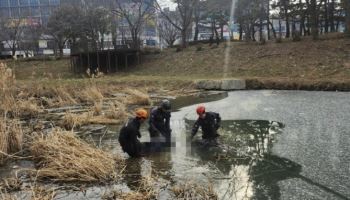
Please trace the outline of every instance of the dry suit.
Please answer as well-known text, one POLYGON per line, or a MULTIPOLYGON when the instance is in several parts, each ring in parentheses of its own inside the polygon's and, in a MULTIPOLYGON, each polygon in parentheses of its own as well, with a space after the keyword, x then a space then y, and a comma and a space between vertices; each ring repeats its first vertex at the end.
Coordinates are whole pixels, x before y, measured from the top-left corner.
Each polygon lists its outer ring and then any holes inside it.
POLYGON ((160 107, 157 107, 153 108, 150 115, 149 124, 149 129, 150 137, 153 138, 158 137, 161 135, 165 137, 167 143, 170 143, 171 139, 171 135, 170 122, 171 114, 172 113, 163 111, 160 107))
POLYGON ((135 118, 131 119, 121 128, 119 138, 119 142, 124 152, 128 153, 128 155, 132 157, 136 157, 140 156, 142 148, 142 146, 139 140, 137 139, 141 137, 141 135, 139 129, 140 129, 141 123, 139 119, 135 118))
POLYGON ((219 135, 217 132, 217 131, 220 126, 221 118, 219 114, 214 112, 207 112, 206 111, 204 119, 199 117, 195 123, 192 129, 192 137, 195 136, 198 131, 199 127, 201 127, 202 131, 202 139, 207 140, 212 140, 216 139, 219 135))

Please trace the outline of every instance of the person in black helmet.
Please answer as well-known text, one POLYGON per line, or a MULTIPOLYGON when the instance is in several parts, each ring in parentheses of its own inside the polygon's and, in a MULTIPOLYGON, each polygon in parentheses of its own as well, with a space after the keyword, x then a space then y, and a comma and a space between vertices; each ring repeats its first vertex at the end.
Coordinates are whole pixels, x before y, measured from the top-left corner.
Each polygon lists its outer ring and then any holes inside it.
POLYGON ((166 144, 171 142, 171 131, 170 127, 171 109, 171 105, 169 101, 167 100, 163 100, 160 105, 160 106, 153 108, 150 113, 149 126, 149 131, 151 139, 151 141, 155 141, 161 136, 165 137, 166 144))

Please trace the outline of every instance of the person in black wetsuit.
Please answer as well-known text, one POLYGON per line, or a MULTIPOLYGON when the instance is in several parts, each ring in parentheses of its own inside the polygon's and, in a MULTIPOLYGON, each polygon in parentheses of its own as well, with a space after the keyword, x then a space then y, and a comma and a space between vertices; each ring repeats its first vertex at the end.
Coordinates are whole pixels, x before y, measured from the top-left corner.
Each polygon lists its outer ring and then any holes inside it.
POLYGON ((202 131, 202 135, 203 143, 206 144, 217 144, 216 140, 218 136, 220 136, 217 132, 220 126, 221 120, 221 118, 219 114, 214 112, 206 112, 204 106, 199 106, 196 111, 199 116, 192 128, 191 137, 192 139, 197 133, 199 128, 201 127, 202 131))
POLYGON ((141 156, 142 145, 138 139, 138 138, 142 138, 139 130, 141 125, 147 118, 148 114, 146 110, 142 109, 138 109, 136 112, 136 117, 135 117, 131 119, 121 128, 119 136, 119 142, 124 152, 125 152, 131 157, 137 157, 141 156))
POLYGON ((151 141, 160 142, 156 140, 162 135, 165 139, 166 143, 170 143, 171 141, 171 131, 172 131, 170 127, 171 109, 171 105, 169 101, 167 100, 163 100, 160 106, 156 107, 151 110, 149 122, 149 131, 151 139, 151 141))

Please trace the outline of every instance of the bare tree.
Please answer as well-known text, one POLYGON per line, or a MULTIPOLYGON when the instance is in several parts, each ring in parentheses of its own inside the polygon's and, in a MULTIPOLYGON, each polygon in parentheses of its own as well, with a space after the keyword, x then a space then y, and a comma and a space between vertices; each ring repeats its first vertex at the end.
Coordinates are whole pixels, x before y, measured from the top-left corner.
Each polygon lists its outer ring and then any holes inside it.
POLYGON ((76 7, 66 6, 62 6, 51 15, 48 22, 47 27, 47 33, 52 36, 59 50, 59 54, 62 58, 63 54, 63 49, 65 45, 68 40, 73 38, 74 39, 79 37, 81 33, 80 26, 82 22, 82 18, 80 10, 76 7))
POLYGON ((16 52, 19 47, 19 43, 20 43, 23 37, 23 20, 21 19, 16 19, 0 18, 0 35, 1 41, 5 41, 4 42, 11 50, 11 55, 15 57, 16 52))
POLYGON ((27 57, 29 56, 33 56, 36 54, 38 54, 39 48, 39 41, 41 36, 43 32, 43 27, 39 25, 29 25, 25 27, 23 31, 23 38, 20 42, 19 44, 19 48, 24 51, 27 57))
POLYGON ((213 31, 215 28, 215 34, 219 34, 216 32, 217 27, 217 25, 220 30, 220 37, 223 41, 224 37, 224 26, 229 24, 228 23, 230 18, 230 15, 232 0, 222 0, 219 2, 215 0, 207 0, 206 2, 206 6, 209 17, 210 16, 212 23, 212 27, 213 31))
POLYGON ((141 44, 141 40, 140 35, 142 31, 144 25, 147 20, 152 18, 154 13, 154 5, 149 3, 151 2, 150 1, 142 0, 133 0, 126 2, 122 0, 116 0, 116 8, 114 11, 117 15, 123 19, 125 19, 128 25, 132 41, 132 47, 138 49, 140 48, 141 44))
POLYGON ((247 41, 251 40, 255 41, 255 34, 256 32, 255 27, 260 20, 261 17, 264 17, 264 14, 261 13, 262 9, 260 8, 261 4, 260 5, 259 0, 238 0, 236 4, 235 18, 240 25, 241 28, 245 34, 245 40, 247 41))
MULTIPOLYGON (((167 19, 161 18, 160 19, 158 23, 158 29, 160 37, 166 42, 169 47, 172 47, 174 43, 179 36, 179 30, 172 25, 167 19)), ((174 14, 169 13, 172 11, 169 11, 168 16, 172 16, 171 17, 174 21, 176 20, 176 16, 174 12, 172 13, 174 14)))
POLYGON ((105 35, 111 32, 112 21, 112 17, 110 13, 107 9, 101 7, 93 8, 95 7, 91 7, 86 10, 86 12, 84 16, 84 24, 83 28, 85 33, 85 35, 92 43, 94 51, 98 49, 103 50, 105 46, 104 35, 105 35))
POLYGON ((174 4, 175 2, 177 6, 177 11, 179 14, 179 24, 175 21, 169 16, 167 14, 161 7, 158 1, 155 1, 156 8, 158 9, 171 24, 181 32, 182 46, 184 49, 187 45, 187 39, 189 31, 191 27, 189 26, 191 25, 193 21, 193 17, 194 9, 197 5, 199 1, 200 0, 174 0, 174 4))

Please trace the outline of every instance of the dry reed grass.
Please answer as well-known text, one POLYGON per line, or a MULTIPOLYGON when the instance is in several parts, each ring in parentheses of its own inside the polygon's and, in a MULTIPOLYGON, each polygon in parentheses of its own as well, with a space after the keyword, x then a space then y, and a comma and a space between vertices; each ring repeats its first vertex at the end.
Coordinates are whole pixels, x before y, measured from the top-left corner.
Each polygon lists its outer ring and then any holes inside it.
POLYGON ((56 182, 84 182, 88 183, 97 182, 103 182, 115 180, 119 175, 124 166, 123 158, 119 157, 116 157, 99 149, 95 148, 79 139, 71 132, 65 132, 58 129, 46 136, 37 135, 33 138, 30 150, 31 153, 39 167, 37 174, 38 179, 42 180, 49 179, 56 182))
POLYGON ((14 92, 13 84, 14 82, 14 76, 11 70, 7 68, 7 66, 1 63, 0 64, 0 103, 1 101, 0 108, 0 152, 1 150, 0 157, 0 165, 4 163, 8 156, 8 153, 12 153, 20 149, 21 149, 22 137, 22 131, 20 127, 18 122, 10 119, 7 117, 11 114, 13 115, 16 113, 10 113, 10 109, 17 110, 15 100, 13 96, 14 92))
POLYGON ((130 105, 149 105, 151 104, 151 100, 148 94, 145 93, 140 91, 141 90, 134 89, 130 89, 130 88, 123 91, 129 95, 126 99, 126 103, 130 105))
POLYGON ((17 100, 18 110, 18 114, 22 116, 36 117, 34 116, 36 116, 43 111, 38 105, 35 99, 31 98, 30 99, 22 100, 17 100))
POLYGON ((102 197, 103 200, 148 200, 157 199, 158 194, 159 196, 159 191, 154 188, 155 183, 156 181, 154 178, 150 177, 143 177, 140 181, 140 185, 138 189, 135 191, 124 193, 120 191, 115 190, 108 194, 104 194, 102 197))
POLYGON ((56 101, 56 106, 71 105, 76 104, 78 103, 75 98, 70 94, 74 93, 72 91, 68 91, 68 89, 63 87, 59 87, 57 88, 53 88, 53 96, 56 101))
POLYGON ((7 120, 6 118, 0 117, 0 165, 3 164, 8 157, 8 154, 12 153, 16 153, 22 149, 23 135, 22 129, 21 126, 18 121, 12 120, 7 120))
MULTIPOLYGON (((95 116, 96 113, 94 111, 82 113, 80 114, 76 114, 68 112, 63 116, 63 118, 61 126, 65 128, 67 130, 71 130, 76 128, 80 128, 82 126, 90 124, 107 124, 112 125, 119 124, 127 119, 128 115, 126 109, 125 111, 125 107, 119 107, 121 108, 116 108, 106 111, 106 113, 102 115, 99 115, 95 116)), ((91 109, 94 110, 95 108, 91 109)))
POLYGON ((19 200, 17 197, 8 193, 5 193, 1 192, 0 195, 0 200, 19 200))
POLYGON ((101 93, 100 89, 95 86, 90 86, 92 87, 87 87, 78 94, 81 101, 90 103, 101 102, 104 98, 103 94, 101 93))
POLYGON ((94 102, 94 104, 92 108, 93 114, 95 116, 101 115, 102 113, 103 106, 103 102, 101 101, 97 102, 94 102))
POLYGON ((199 200, 216 200, 219 198, 218 197, 214 190, 212 185, 209 184, 208 186, 202 186, 192 182, 186 182, 188 183, 181 184, 172 188, 172 190, 175 195, 177 199, 190 200, 194 199, 199 200))
POLYGON ((9 178, 3 179, 0 183, 0 190, 2 193, 6 193, 15 191, 19 191, 21 188, 23 183, 19 178, 15 177, 13 178, 9 178))
POLYGON ((38 186, 34 186, 32 187, 31 188, 31 200, 54 200, 55 196, 56 196, 56 191, 53 189, 47 189, 43 187, 38 186))
POLYGON ((93 113, 89 112, 84 113, 80 114, 76 114, 68 112, 63 116, 63 120, 62 125, 66 130, 70 130, 75 128, 79 128, 84 125, 89 124, 89 120, 93 117, 93 113))
POLYGON ((117 119, 121 121, 125 121, 128 117, 128 113, 126 108, 124 104, 117 101, 113 102, 111 102, 108 107, 108 109, 105 114, 107 118, 112 119, 117 119))

